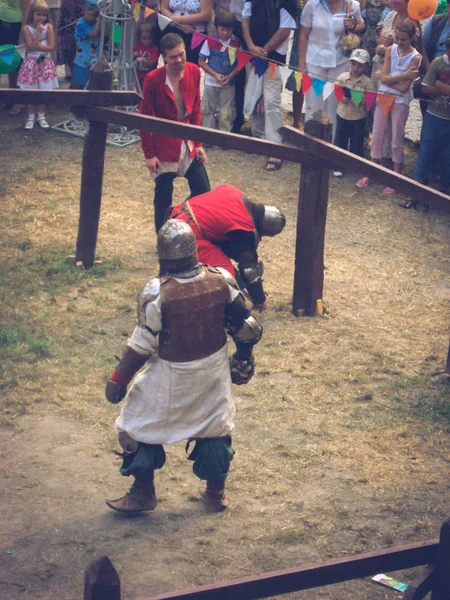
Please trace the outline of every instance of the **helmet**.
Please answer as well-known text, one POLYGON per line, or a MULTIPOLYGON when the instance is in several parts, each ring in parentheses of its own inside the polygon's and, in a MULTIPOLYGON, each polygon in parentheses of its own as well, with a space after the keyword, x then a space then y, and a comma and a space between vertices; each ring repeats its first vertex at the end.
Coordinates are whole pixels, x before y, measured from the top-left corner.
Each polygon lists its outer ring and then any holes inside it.
POLYGON ((197 248, 197 243, 193 232, 191 228, 186 222, 175 219, 168 219, 158 232, 157 241, 157 249, 160 263, 168 272, 173 271, 182 270, 188 266, 196 265, 198 263, 197 248))
POLYGON ((285 215, 277 208, 278 207, 265 205, 264 208, 264 215, 260 227, 259 234, 262 236, 274 236, 279 234, 283 229, 286 223, 285 215))

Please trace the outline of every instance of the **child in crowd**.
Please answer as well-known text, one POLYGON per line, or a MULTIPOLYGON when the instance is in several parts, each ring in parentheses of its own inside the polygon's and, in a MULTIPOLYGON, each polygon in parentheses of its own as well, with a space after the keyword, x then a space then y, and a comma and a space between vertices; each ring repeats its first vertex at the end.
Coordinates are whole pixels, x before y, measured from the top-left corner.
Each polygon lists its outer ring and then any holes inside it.
MULTIPOLYGON (((395 37, 396 43, 386 49, 385 60, 381 71, 376 72, 376 76, 381 82, 378 92, 396 95, 395 99, 390 109, 392 128, 392 150, 393 170, 397 173, 401 173, 404 157, 404 149, 405 127, 409 112, 409 107, 413 97, 412 83, 418 77, 421 57, 417 50, 411 45, 416 33, 415 23, 408 18, 395 28, 395 37)), ((383 143, 389 115, 386 116, 379 98, 377 98, 373 127, 371 157, 374 162, 380 165, 383 154, 383 143)), ((363 177, 356 184, 359 188, 364 188, 372 182, 371 178, 363 177)), ((391 195, 395 194, 395 190, 387 186, 383 191, 383 194, 391 195)))
POLYGON ((88 83, 91 66, 97 61, 99 53, 100 12, 96 0, 85 0, 83 11, 83 16, 77 22, 75 30, 76 52, 72 77, 71 89, 84 89, 88 83))
POLYGON ((155 69, 157 66, 159 55, 159 48, 153 43, 152 29, 152 25, 148 23, 142 23, 138 29, 138 43, 134 46, 133 51, 138 78, 140 85, 142 91, 143 87, 143 84, 146 74, 155 69))
MULTIPOLYGON (((18 86, 23 89, 45 89, 49 90, 58 88, 58 80, 55 66, 50 54, 54 49, 54 33, 53 28, 49 21, 49 8, 46 2, 42 0, 36 0, 30 9, 27 25, 23 26, 22 32, 26 45, 26 56, 20 68, 18 79, 18 86)), ((49 125, 45 117, 45 105, 37 105, 37 120, 35 113, 35 105, 28 105, 28 117, 24 128, 28 130, 33 129, 36 119, 41 128, 48 129, 49 125)))
MULTIPOLYGON (((334 144, 340 148, 347 150, 361 157, 364 157, 364 144, 366 124, 366 120, 368 112, 362 96, 357 106, 351 97, 344 96, 338 105, 337 110, 336 132, 335 133, 334 144)), ((376 91, 370 78, 364 74, 370 62, 370 57, 368 52, 363 49, 357 49, 352 52, 349 61, 349 72, 345 72, 339 75, 335 82, 348 90, 353 89, 367 91, 376 91)), ((334 175, 340 177, 343 173, 339 171, 334 171, 334 175)))
MULTIPOLYGON (((450 185, 450 32, 444 40, 445 48, 445 54, 434 59, 431 64, 422 83, 424 93, 437 97, 428 103, 427 111, 424 117, 421 133, 419 154, 414 171, 414 178, 423 183, 427 183, 429 177, 433 174, 435 165, 438 165, 439 187, 442 192, 447 193, 450 185)), ((411 198, 408 198, 399 204, 406 209, 416 206, 411 198)), ((423 205, 423 211, 427 210, 427 205, 423 205)))
POLYGON ((202 101, 202 126, 215 128, 218 119, 218 129, 224 131, 231 131, 235 112, 235 91, 233 79, 238 74, 238 64, 236 59, 234 68, 230 61, 228 47, 239 49, 240 42, 233 34, 233 30, 236 25, 236 17, 233 13, 223 11, 215 17, 215 25, 217 32, 214 36, 222 45, 220 49, 210 48, 206 40, 199 53, 199 66, 205 71, 204 90, 202 101))

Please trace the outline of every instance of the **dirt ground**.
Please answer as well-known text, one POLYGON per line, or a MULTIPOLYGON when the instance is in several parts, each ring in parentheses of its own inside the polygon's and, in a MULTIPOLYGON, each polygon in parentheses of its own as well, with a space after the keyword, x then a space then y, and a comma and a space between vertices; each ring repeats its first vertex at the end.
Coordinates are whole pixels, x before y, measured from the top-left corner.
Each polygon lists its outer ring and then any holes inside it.
MULTIPOLYGON (((248 386, 236 388, 236 427, 233 442, 236 453, 228 483, 230 509, 221 515, 209 514, 197 498, 198 484, 181 444, 167 448, 168 462, 155 479, 159 503, 155 512, 129 519, 107 509, 104 500, 125 493, 129 482, 119 475, 113 424, 120 408, 107 403, 103 395, 104 383, 135 324, 135 295, 157 271, 151 187, 139 147, 108 148, 97 256, 103 263, 85 274, 71 267, 66 258, 74 252, 77 229, 82 140, 49 131, 23 132, 23 119, 11 119, 1 112, 2 149, 0 270, 2 314, 0 333, 1 390, 1 495, 0 598, 7 600, 79 600, 83 593, 83 571, 91 561, 106 553, 121 576, 123 599, 127 600, 437 537, 442 521, 449 516, 449 387, 440 376, 448 351, 449 254, 448 249, 450 216, 433 210, 425 214, 397 207, 398 198, 384 197, 378 184, 358 191, 355 174, 332 180, 326 238, 324 301, 326 312, 323 318, 297 318, 290 314, 299 166, 286 163, 278 173, 263 173, 263 158, 211 148, 207 167, 213 186, 228 182, 242 188, 251 199, 280 206, 288 216, 285 232, 261 245, 270 308, 261 317, 265 336, 256 350, 257 372, 248 386)), ((290 595, 290 599, 398 599, 402 595, 366 579, 290 595)), ((175 199, 184 200, 188 189, 181 179, 176 186, 175 199)), ((51 124, 63 119, 63 113, 48 109, 51 124)), ((397 574, 408 583, 417 569, 397 574)), ((415 149, 409 148, 409 168, 415 159, 415 149)))

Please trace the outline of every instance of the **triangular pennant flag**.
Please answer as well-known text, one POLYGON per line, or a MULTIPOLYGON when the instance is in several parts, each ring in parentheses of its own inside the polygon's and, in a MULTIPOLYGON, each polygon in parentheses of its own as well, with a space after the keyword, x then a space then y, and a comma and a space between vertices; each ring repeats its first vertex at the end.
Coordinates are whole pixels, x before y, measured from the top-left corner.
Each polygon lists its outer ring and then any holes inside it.
POLYGON ((356 107, 358 107, 362 100, 364 93, 364 91, 360 89, 351 89, 350 91, 351 93, 351 97, 356 107))
POLYGON ((260 77, 264 75, 265 72, 268 68, 268 60, 257 57, 254 57, 253 60, 254 65, 256 74, 260 77))
POLYGON ((171 23, 171 19, 165 16, 160 13, 158 13, 158 24, 161 31, 162 31, 171 23))
POLYGON ((385 116, 389 116, 388 115, 395 100, 395 96, 390 94, 379 93, 377 95, 385 116))
POLYGON ((244 51, 237 50, 237 54, 238 68, 240 70, 245 67, 248 62, 252 59, 252 55, 244 51))
POLYGON ((1 55, 1 60, 5 62, 6 64, 11 65, 13 61, 15 50, 15 48, 11 48, 13 49, 7 51, 1 55))
POLYGON ((141 6, 139 3, 136 3, 133 8, 133 16, 135 21, 138 22, 140 16, 140 12, 141 6))
POLYGON ((194 30, 191 41, 191 49, 195 48, 202 43, 206 36, 194 30))
POLYGON ((369 91, 365 91, 364 96, 365 94, 365 100, 366 106, 368 111, 370 111, 375 101, 377 96, 376 92, 369 91))
POLYGON ((340 102, 344 97, 345 96, 343 87, 337 84, 334 84, 334 92, 337 99, 340 102))
POLYGON ((18 52, 23 60, 25 58, 26 50, 26 44, 24 44, 16 47, 17 52, 18 52))
POLYGON ((206 38, 210 50, 212 49, 221 50, 223 46, 223 45, 219 40, 212 36, 203 36, 206 38))
POLYGON ((269 79, 272 80, 273 80, 276 74, 277 66, 275 62, 269 61, 268 63, 268 67, 269 79))
POLYGON ((302 90, 305 95, 312 85, 312 77, 307 74, 303 74, 302 89, 302 90))
POLYGON ((294 75, 296 83, 296 91, 300 93, 302 81, 303 77, 303 73, 296 71, 295 71, 294 75))
POLYGON ((146 18, 150 16, 152 14, 156 12, 156 11, 151 9, 147 7, 145 7, 144 12, 144 18, 146 18))
POLYGON ((326 83, 323 90, 323 100, 326 100, 332 93, 334 89, 334 86, 332 82, 326 82, 326 83))
POLYGON ((312 86, 316 97, 318 97, 322 94, 326 81, 321 79, 315 78, 316 77, 312 78, 312 86))
POLYGON ((279 71, 282 79, 283 87, 283 89, 289 77, 293 71, 286 66, 284 65, 279 67, 279 71))
POLYGON ((235 47, 229 46, 228 49, 228 51, 230 63, 232 65, 235 63, 236 59, 236 54, 237 50, 235 47))

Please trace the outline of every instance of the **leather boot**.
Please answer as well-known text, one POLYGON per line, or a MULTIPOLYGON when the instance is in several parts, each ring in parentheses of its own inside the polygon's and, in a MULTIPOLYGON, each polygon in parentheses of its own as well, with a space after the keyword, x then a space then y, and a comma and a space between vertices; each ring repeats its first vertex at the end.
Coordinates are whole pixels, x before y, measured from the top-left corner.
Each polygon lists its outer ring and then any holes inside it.
POLYGON ((225 496, 225 481, 210 481, 208 480, 205 487, 200 488, 200 494, 201 498, 205 503, 209 509, 215 512, 220 512, 224 510, 228 507, 228 502, 225 496))
POLYGON ((136 477, 134 483, 128 492, 122 497, 116 500, 107 500, 106 503, 110 508, 119 512, 128 513, 133 513, 154 510, 157 505, 157 501, 153 479, 153 472, 151 475, 144 478, 136 477))

